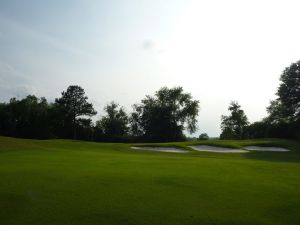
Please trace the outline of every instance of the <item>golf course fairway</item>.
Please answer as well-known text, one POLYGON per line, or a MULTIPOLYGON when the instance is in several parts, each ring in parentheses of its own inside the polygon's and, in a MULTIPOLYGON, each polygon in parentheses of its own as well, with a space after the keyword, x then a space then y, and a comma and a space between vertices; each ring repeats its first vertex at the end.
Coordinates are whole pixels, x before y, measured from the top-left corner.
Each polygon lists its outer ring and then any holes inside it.
POLYGON ((35 140, 0 137, 0 225, 7 225, 296 225, 300 224, 300 142, 284 140, 222 141, 183 142, 159 144, 150 146, 171 146, 190 151, 185 154, 132 149, 133 144, 100 143, 66 140, 35 140), (248 145, 256 145, 275 146, 289 148, 288 152, 253 152, 237 154, 223 154, 194 151, 186 146, 197 144, 212 145, 236 148, 243 148, 248 145))

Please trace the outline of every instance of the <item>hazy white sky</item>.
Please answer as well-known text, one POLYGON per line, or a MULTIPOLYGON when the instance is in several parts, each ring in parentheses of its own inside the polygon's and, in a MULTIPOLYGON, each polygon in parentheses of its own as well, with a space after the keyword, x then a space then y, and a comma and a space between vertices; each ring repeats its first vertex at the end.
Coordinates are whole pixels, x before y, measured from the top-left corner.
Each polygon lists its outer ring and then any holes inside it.
POLYGON ((252 0, 217 0, 112 0, 108 1, 66 0, 49 1, 31 0, 0 0, 0 100, 5 101, 14 96, 23 97, 28 94, 35 94, 52 100, 71 84, 77 84, 83 87, 100 114, 104 105, 113 100, 121 104, 130 112, 132 104, 139 102, 147 94, 152 94, 162 86, 183 86, 184 90, 191 93, 195 99, 200 100, 201 108, 199 116, 199 133, 206 132, 212 137, 220 134, 220 114, 227 114, 227 108, 230 100, 237 100, 243 107, 251 123, 266 116, 266 107, 271 99, 275 99, 275 93, 279 83, 279 77, 284 68, 300 59, 300 31, 299 27, 300 15, 300 1, 252 0))

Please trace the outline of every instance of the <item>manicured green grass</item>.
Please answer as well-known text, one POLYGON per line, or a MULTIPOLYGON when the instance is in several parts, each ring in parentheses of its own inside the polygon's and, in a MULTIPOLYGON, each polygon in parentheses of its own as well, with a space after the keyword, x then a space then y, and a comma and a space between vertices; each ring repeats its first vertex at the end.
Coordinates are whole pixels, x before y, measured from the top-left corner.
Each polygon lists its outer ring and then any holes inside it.
POLYGON ((300 223, 300 142, 284 140, 220 141, 187 142, 159 144, 184 148, 189 145, 198 143, 241 148, 246 145, 255 144, 288 147, 291 152, 263 152, 240 154, 224 154, 199 152, 193 151, 187 154, 153 152, 129 149, 129 144, 96 143, 62 140, 38 141, 0 137, 0 224, 7 225, 116 225, 197 225, 201 224, 222 225, 296 225, 300 223))

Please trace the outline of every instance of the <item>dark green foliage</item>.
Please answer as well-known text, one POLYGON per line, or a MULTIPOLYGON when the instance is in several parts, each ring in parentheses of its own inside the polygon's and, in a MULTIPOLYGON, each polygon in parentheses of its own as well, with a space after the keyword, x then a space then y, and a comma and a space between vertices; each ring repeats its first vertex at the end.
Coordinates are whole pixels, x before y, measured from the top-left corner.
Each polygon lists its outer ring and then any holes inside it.
POLYGON ((70 127, 71 129, 73 134, 73 138, 76 139, 77 133, 77 127, 79 124, 78 117, 83 116, 92 116, 96 114, 96 112, 94 109, 92 104, 87 101, 88 97, 86 96, 85 95, 84 89, 79 86, 75 85, 72 85, 67 88, 67 91, 62 92, 62 96, 59 98, 55 100, 56 107, 58 108, 60 116, 64 117, 63 118, 63 125, 65 128, 65 130, 70 132, 70 127))
POLYGON ((184 139, 183 130, 186 129, 193 134, 196 130, 197 115, 199 110, 199 101, 192 100, 192 96, 188 93, 184 93, 182 87, 170 88, 165 87, 157 91, 154 96, 148 96, 139 103, 133 106, 134 110, 130 118, 131 124, 131 131, 132 135, 142 137, 147 140, 152 141, 167 141, 180 140, 184 139))
POLYGON ((91 119, 82 117, 83 116, 91 116, 96 113, 91 104, 87 102, 87 98, 84 94, 84 90, 78 86, 70 86, 67 91, 62 93, 62 97, 54 103, 49 104, 45 98, 38 98, 33 95, 28 95, 26 98, 19 100, 12 98, 9 103, 0 103, 0 134, 2 135, 29 138, 48 138, 57 137, 68 138, 75 137, 78 139, 92 140, 94 131, 91 119))
POLYGON ((249 123, 247 117, 241 107, 238 103, 233 101, 234 102, 231 102, 229 107, 228 110, 232 113, 228 116, 226 116, 222 115, 222 117, 221 128, 222 132, 220 136, 221 139, 242 139, 246 137, 246 127, 249 123))
POLYGON ((282 103, 279 99, 276 100, 272 100, 267 108, 268 115, 269 116, 265 119, 271 124, 288 123, 290 120, 288 115, 288 111, 287 109, 282 103))
MULTIPOLYGON (((295 138, 300 139, 300 61, 292 64, 284 70, 280 78, 281 83, 276 94, 279 97, 275 100, 271 101, 270 106, 266 107, 269 114, 267 118, 266 118, 260 123, 263 124, 263 131, 254 131, 256 133, 261 132, 260 137, 268 137, 291 138, 295 138), (261 136, 263 132, 266 136, 261 136)), ((255 125, 251 126, 252 135, 253 134, 255 125)))
POLYGON ((266 137, 289 138, 293 138, 300 139, 300 121, 298 120, 299 121, 289 122, 271 123, 269 121, 268 134, 266 137))
POLYGON ((267 121, 264 120, 262 121, 255 122, 246 127, 246 132, 247 134, 250 139, 263 138, 268 136, 269 134, 269 127, 270 127, 267 122, 267 121))
POLYGON ((96 126, 100 132, 100 129, 105 139, 106 140, 116 140, 121 139, 128 135, 128 124, 129 122, 128 117, 124 109, 114 102, 109 103, 104 109, 106 113, 107 114, 100 119, 102 120, 97 121, 96 126))
POLYGON ((273 100, 268 108, 269 115, 267 119, 270 123, 272 127, 272 133, 270 133, 270 137, 291 137, 300 139, 300 61, 292 64, 284 70, 280 78, 281 83, 278 89, 277 94, 278 98, 274 101, 273 100))
POLYGON ((95 127, 89 117, 96 114, 92 104, 88 102, 83 88, 77 85, 73 85, 68 87, 66 91, 62 92, 62 97, 55 99, 54 103, 48 104, 45 98, 38 98, 34 96, 29 96, 21 100, 11 99, 10 103, 0 103, 0 134, 10 136, 37 138, 48 138, 52 137, 81 139, 85 140, 133 141, 140 141, 145 139, 152 140, 180 140, 184 139, 183 131, 185 128, 192 133, 196 131, 196 117, 198 113, 198 101, 192 100, 191 95, 183 92, 182 88, 172 88, 174 89, 163 88, 158 91, 154 97, 147 96, 140 105, 135 105, 135 110, 129 119, 125 111, 113 102, 105 107, 106 115, 97 122, 95 127), (129 130, 129 120, 131 125, 129 130))
POLYGON ((78 118, 77 121, 77 129, 76 131, 77 139, 86 140, 94 140, 95 134, 95 130, 93 126, 92 120, 89 118, 78 118))
POLYGON ((50 121, 48 120, 49 112, 49 106, 45 98, 38 98, 33 95, 28 95, 25 99, 19 100, 12 98, 9 103, 4 103, 0 104, 0 133, 3 135, 22 137, 29 138, 46 138, 50 136, 50 121))
POLYGON ((282 76, 281 74, 280 80, 281 82, 277 92, 279 104, 281 104, 284 111, 282 111, 283 116, 288 120, 291 121, 299 120, 300 116, 300 61, 297 62, 292 64, 284 70, 282 76))
POLYGON ((209 139, 209 135, 208 137, 207 133, 203 133, 201 134, 200 134, 198 139, 201 140, 208 140, 209 139))

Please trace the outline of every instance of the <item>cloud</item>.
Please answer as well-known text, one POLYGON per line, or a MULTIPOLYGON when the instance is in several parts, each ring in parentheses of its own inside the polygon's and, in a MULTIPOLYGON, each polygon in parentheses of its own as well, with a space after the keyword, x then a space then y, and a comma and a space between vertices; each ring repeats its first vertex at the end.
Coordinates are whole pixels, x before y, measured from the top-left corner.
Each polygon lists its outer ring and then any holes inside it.
POLYGON ((166 51, 166 49, 161 47, 158 43, 152 40, 144 40, 142 44, 142 46, 143 50, 148 51, 153 50, 151 51, 159 55, 162 54, 164 54, 166 51))
POLYGON ((155 48, 155 42, 154 42, 151 40, 144 40, 143 45, 142 46, 144 50, 151 50, 151 49, 155 48))

